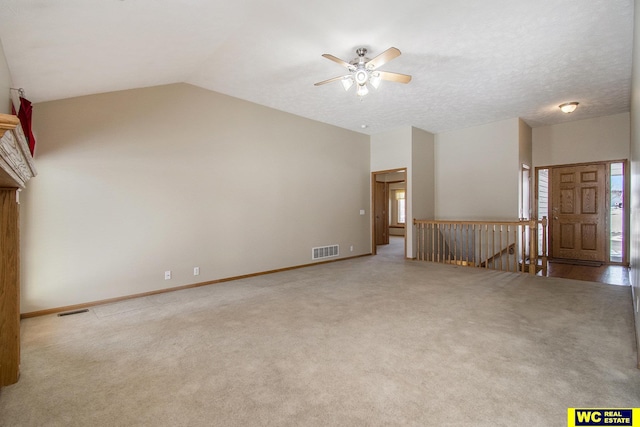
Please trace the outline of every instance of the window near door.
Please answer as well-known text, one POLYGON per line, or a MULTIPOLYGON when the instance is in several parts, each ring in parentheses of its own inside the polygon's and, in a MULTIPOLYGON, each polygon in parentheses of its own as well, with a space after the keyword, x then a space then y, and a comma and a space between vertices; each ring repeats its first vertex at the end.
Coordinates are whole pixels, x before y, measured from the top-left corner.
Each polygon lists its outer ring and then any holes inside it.
POLYGON ((624 200, 624 190, 625 186, 624 179, 624 163, 611 163, 610 166, 610 262, 622 262, 624 259, 624 220, 625 216, 624 211, 625 207, 624 200))
POLYGON ((403 189, 391 189, 390 192, 389 204, 390 204, 389 214, 390 218, 389 218, 391 226, 404 226, 406 222, 406 208, 405 199, 406 191, 403 189))
POLYGON ((405 224, 406 220, 405 207, 405 190, 396 190, 395 194, 396 198, 397 210, 398 214, 397 215, 397 224, 405 224))
MULTIPOLYGON (((549 220, 549 200, 548 202, 549 194, 549 169, 538 169, 537 174, 537 219, 541 221, 544 216, 549 220)), ((541 223, 538 227, 538 246, 540 252, 543 246, 542 242, 544 235, 541 223)))
POLYGON ((530 219, 531 215, 530 202, 531 195, 530 190, 530 166, 523 164, 521 166, 521 198, 520 219, 530 219))

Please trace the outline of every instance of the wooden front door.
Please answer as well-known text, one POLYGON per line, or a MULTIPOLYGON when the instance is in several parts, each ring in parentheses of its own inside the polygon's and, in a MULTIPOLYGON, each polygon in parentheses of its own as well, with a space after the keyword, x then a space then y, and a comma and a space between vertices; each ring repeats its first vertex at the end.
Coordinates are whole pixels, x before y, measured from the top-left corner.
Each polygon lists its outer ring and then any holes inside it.
POLYGON ((379 182, 375 181, 374 204, 374 212, 375 244, 378 245, 389 244, 389 236, 388 229, 389 231, 388 208, 388 185, 384 182, 379 182))
POLYGON ((551 236, 552 258, 606 262, 607 223, 606 218, 607 213, 606 174, 606 164, 590 164, 584 165, 552 168, 551 211, 551 236))

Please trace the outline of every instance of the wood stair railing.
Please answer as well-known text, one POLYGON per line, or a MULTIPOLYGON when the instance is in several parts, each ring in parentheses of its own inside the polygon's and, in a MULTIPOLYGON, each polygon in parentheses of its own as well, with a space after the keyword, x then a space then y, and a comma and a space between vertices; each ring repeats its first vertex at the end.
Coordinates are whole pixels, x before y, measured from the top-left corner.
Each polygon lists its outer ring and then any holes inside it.
POLYGON ((547 218, 539 220, 499 221, 470 221, 414 220, 416 240, 416 259, 441 263, 472 266, 488 269, 535 274, 542 270, 545 276, 547 271, 547 218))

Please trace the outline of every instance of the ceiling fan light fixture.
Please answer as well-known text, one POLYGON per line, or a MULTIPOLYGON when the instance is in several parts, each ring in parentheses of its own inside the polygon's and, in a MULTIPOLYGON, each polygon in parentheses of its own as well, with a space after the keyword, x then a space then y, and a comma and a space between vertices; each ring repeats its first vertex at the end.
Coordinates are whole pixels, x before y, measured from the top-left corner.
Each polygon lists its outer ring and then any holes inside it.
POLYGON ((382 80, 379 72, 373 72, 372 74, 371 72, 370 81, 371 85, 377 90, 382 80))
POLYGON ((368 72, 363 69, 359 69, 354 73, 354 77, 357 84, 362 86, 366 84, 369 78, 369 76, 368 72))
POLYGON ((568 102, 560 105, 559 106, 562 112, 568 114, 574 112, 579 104, 578 102, 568 102))
POLYGON ((405 84, 411 82, 411 76, 403 74, 385 71, 378 71, 378 68, 402 54, 397 48, 391 47, 386 50, 372 59, 366 58, 367 48, 360 48, 356 50, 358 57, 349 62, 347 62, 330 54, 325 53, 322 56, 346 68, 350 74, 332 78, 313 84, 319 86, 340 80, 346 92, 356 83, 356 92, 359 97, 365 97, 369 92, 369 84, 377 90, 382 80, 386 80, 405 84))
POLYGON ((353 86, 354 82, 352 77, 351 76, 347 76, 342 79, 341 82, 345 90, 346 91, 347 91, 353 86))

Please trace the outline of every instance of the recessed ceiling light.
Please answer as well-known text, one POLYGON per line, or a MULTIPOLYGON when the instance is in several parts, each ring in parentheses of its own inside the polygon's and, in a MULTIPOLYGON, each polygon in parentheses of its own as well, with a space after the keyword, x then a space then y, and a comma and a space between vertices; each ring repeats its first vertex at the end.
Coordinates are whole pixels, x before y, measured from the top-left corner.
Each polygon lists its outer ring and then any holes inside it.
POLYGON ((368 128, 368 125, 364 124, 363 125, 362 123, 361 128, 364 129, 368 128))

